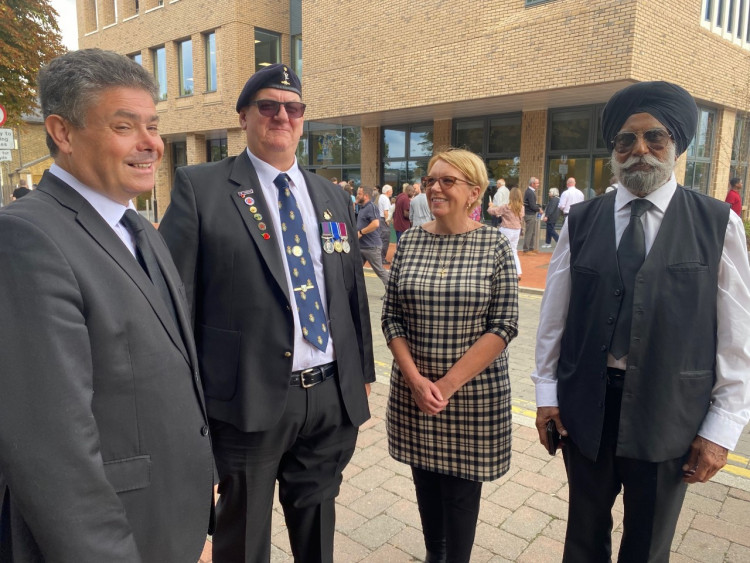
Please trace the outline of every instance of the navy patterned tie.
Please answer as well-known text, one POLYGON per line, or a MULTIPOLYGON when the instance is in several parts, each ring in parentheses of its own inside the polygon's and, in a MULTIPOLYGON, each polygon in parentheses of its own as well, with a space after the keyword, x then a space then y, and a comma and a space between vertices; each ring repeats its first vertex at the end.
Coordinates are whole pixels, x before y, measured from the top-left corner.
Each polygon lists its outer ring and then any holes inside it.
POLYGON ((624 292, 610 348, 610 352, 617 360, 628 354, 630 343, 630 337, 633 309, 633 297, 636 275, 644 262, 646 253, 645 242, 645 235, 641 217, 653 204, 649 201, 642 198, 632 199, 630 221, 621 238, 617 251, 617 256, 621 279, 624 287, 624 292))
POLYGON ((305 339, 322 351, 326 349, 329 336, 326 318, 319 291, 316 286, 316 280, 313 266, 309 251, 305 228, 297 202, 292 193, 285 174, 279 174, 273 181, 279 191, 278 204, 286 258, 292 282, 302 333, 305 339))

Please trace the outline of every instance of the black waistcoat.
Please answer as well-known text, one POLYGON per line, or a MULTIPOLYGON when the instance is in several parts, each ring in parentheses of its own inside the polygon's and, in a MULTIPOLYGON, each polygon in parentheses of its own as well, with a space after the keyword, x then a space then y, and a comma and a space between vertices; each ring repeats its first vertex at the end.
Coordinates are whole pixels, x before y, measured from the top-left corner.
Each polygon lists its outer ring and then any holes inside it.
MULTIPOLYGON (((686 453, 708 409, 715 378, 716 337, 717 329, 716 311, 718 271, 728 219, 728 205, 678 186, 665 214, 652 248, 636 277, 631 338, 620 419, 617 455, 646 461, 662 461, 679 457, 686 453)), ((557 372, 559 404, 563 423, 584 455, 593 460, 597 457, 603 425, 607 355, 623 292, 617 263, 614 221, 615 191, 572 207, 569 217, 571 289, 569 310, 563 335, 557 372)))

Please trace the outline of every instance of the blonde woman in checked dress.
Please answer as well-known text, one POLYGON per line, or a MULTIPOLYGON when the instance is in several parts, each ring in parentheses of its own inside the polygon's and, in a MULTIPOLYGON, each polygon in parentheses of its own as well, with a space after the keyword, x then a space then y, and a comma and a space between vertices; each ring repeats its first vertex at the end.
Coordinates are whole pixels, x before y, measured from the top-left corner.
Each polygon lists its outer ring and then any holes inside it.
POLYGON ((469 218, 470 211, 479 204, 489 182, 483 160, 466 150, 453 149, 433 156, 423 183, 434 220, 405 232, 395 255, 383 307, 382 328, 394 358, 386 419, 390 453, 395 459, 411 466, 423 530, 428 562, 469 562, 479 509, 482 482, 497 479, 509 469, 511 432, 510 392, 506 346, 517 335, 517 274, 511 249, 506 236, 469 218))

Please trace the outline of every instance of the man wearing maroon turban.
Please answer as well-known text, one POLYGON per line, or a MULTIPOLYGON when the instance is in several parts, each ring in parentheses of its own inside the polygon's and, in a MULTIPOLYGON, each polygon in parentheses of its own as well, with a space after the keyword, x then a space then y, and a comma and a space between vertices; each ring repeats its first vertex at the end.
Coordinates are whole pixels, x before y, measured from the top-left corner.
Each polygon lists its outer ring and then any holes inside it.
POLYGON ((611 167, 618 180, 618 190, 572 207, 550 264, 539 324, 534 379, 537 399, 537 426, 542 444, 547 445, 546 425, 550 422, 563 437, 563 454, 569 481, 569 515, 563 562, 586 563, 611 561, 612 506, 619 491, 624 490, 623 535, 618 558, 620 562, 666 562, 688 483, 705 482, 723 467, 750 416, 750 344, 746 327, 750 325, 750 272, 742 223, 726 204, 678 185, 673 171, 677 156, 686 150, 695 133, 698 112, 694 100, 682 87, 664 82, 636 83, 614 94, 602 113, 602 134, 612 155, 611 167))

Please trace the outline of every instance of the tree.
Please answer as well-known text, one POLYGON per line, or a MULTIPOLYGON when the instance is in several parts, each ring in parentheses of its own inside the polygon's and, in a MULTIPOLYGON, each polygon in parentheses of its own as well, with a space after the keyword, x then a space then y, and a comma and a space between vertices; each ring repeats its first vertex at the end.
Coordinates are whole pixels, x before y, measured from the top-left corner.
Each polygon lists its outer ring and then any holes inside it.
POLYGON ((7 126, 20 126, 22 115, 32 113, 37 106, 36 80, 39 69, 53 58, 67 51, 62 44, 60 31, 57 22, 57 13, 46 0, 1 0, 0 5, 0 103, 6 108, 8 115, 7 126))

